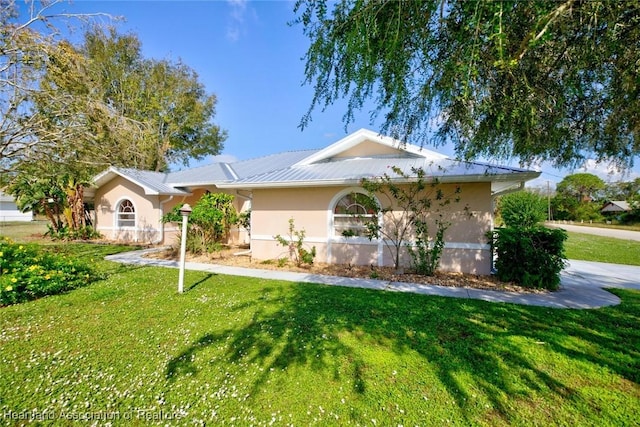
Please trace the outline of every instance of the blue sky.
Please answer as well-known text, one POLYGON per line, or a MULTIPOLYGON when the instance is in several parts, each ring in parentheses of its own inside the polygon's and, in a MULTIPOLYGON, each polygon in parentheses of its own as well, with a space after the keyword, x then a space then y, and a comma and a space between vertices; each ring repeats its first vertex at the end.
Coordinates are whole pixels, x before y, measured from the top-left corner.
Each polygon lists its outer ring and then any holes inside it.
MULTIPOLYGON (((207 91, 216 95, 218 100, 215 122, 229 133, 220 159, 226 161, 236 159, 242 160, 283 151, 323 147, 360 128, 379 130, 380 122, 371 123, 368 110, 363 111, 346 130, 342 118, 345 103, 337 103, 323 112, 317 109, 313 114, 313 120, 302 132, 298 127, 301 117, 306 113, 313 95, 312 86, 302 86, 304 75, 304 55, 310 41, 302 34, 302 26, 287 24, 294 19, 294 1, 247 1, 243 0, 217 1, 135 1, 77 0, 75 2, 58 4, 53 11, 75 13, 89 13, 100 12, 123 17, 124 21, 114 23, 119 31, 136 33, 141 41, 144 56, 151 58, 181 60, 197 72, 207 91)), ((543 164, 543 174, 533 185, 546 185, 546 181, 557 182, 572 170, 555 170, 543 164)), ((591 164, 584 171, 599 174, 606 179, 606 166, 591 164)), ((451 147, 438 147, 437 151, 450 155, 454 154, 451 147)), ((640 176, 640 166, 636 165, 630 177, 640 176)), ((212 158, 191 165, 210 163, 212 158)))

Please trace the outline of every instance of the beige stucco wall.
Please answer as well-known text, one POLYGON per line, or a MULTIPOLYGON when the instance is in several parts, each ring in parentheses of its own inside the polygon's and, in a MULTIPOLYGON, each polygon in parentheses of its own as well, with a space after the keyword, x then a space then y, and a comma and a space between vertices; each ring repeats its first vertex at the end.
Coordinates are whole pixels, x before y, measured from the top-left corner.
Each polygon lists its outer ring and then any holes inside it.
POLYGON ((364 142, 359 144, 346 150, 335 156, 337 158, 360 157, 367 157, 383 155, 398 155, 401 150, 381 144, 369 141, 364 142))
MULTIPOLYGON (((393 258, 387 247, 380 241, 370 241, 365 237, 346 237, 332 235, 332 210, 336 201, 343 195, 357 189, 357 187, 311 187, 291 189, 257 189, 253 191, 252 228, 251 253, 256 260, 275 259, 287 255, 287 250, 278 244, 272 237, 277 234, 288 236, 288 219, 293 217, 296 230, 306 230, 305 241, 308 248, 315 246, 317 251, 316 262, 350 263, 365 265, 393 265, 393 258)), ((489 274, 491 266, 491 256, 485 235, 492 225, 492 205, 490 189, 490 183, 463 184, 459 203, 453 203, 446 210, 446 217, 453 223, 445 235, 446 246, 441 262, 441 269, 479 274, 489 274), (469 211, 463 210, 466 205, 469 211)), ((455 185, 441 186, 445 194, 454 192, 455 185)), ((405 263, 410 259, 405 255, 405 263)), ((381 197, 382 204, 387 202, 381 197)))
POLYGON ((120 177, 116 177, 96 190, 95 201, 96 229, 108 239, 121 241, 142 242, 156 242, 161 237, 160 222, 161 214, 159 210, 159 197, 145 195, 142 188, 120 177), (115 213, 119 203, 124 199, 130 199, 135 209, 136 219, 136 227, 117 228, 115 213))
MULTIPOLYGON (((387 246, 377 240, 370 241, 365 237, 345 237, 333 235, 332 212, 336 202, 344 195, 358 189, 358 187, 310 187, 290 189, 257 189, 252 192, 251 245, 252 255, 255 260, 277 259, 288 255, 288 250, 278 244, 274 238, 276 234, 288 236, 289 219, 293 217, 295 230, 304 230, 307 250, 315 245, 317 253, 316 262, 323 262, 389 266, 393 264, 393 257, 387 246)), ((161 220, 162 214, 168 212, 177 204, 185 202, 194 205, 206 190, 221 192, 216 187, 194 189, 193 194, 187 197, 153 196, 145 195, 142 188, 120 177, 116 177, 96 191, 96 227, 106 238, 115 240, 175 244, 180 224, 166 224, 163 231, 161 220), (136 210, 136 227, 118 229, 115 212, 119 202, 126 198, 131 200, 136 210)), ((462 184, 461 201, 450 206, 446 216, 452 223, 445 236, 446 245, 440 265, 442 269, 480 274, 489 274, 491 266, 491 256, 485 235, 492 225, 492 204, 489 183, 462 184), (467 205, 468 211, 462 210, 467 205)), ((240 212, 249 207, 248 193, 229 190, 235 197, 235 207, 240 212)), ((247 233, 243 230, 236 228, 231 232, 231 243, 243 244, 249 241, 247 233)), ((456 186, 446 184, 443 188, 444 193, 452 193, 456 186)), ((404 265, 408 265, 409 258, 403 249, 404 265)))
MULTIPOLYGON (((100 188, 96 190, 95 200, 97 229, 109 240, 166 244, 174 244, 178 243, 180 224, 170 223, 164 224, 164 230, 161 220, 163 214, 169 212, 178 204, 188 203, 193 207, 206 191, 217 192, 222 192, 234 195, 234 206, 238 212, 249 208, 248 197, 241 197, 242 192, 220 190, 213 186, 193 189, 192 194, 188 196, 145 195, 143 189, 137 185, 121 177, 116 177, 100 188), (136 215, 136 227, 117 228, 115 210, 122 199, 130 199, 135 207, 136 215)), ((245 230, 235 227, 231 230, 230 243, 237 244, 245 244, 250 241, 245 230)))

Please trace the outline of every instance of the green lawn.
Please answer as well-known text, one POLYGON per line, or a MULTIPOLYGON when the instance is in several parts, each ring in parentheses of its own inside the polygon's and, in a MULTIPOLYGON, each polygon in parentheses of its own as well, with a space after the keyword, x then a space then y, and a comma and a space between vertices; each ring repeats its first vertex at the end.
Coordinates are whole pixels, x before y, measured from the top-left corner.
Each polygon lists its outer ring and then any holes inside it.
POLYGON ((95 265, 110 278, 64 295, 0 309, 0 414, 5 424, 20 424, 9 417, 49 417, 51 424, 68 425, 66 417, 86 418, 104 425, 110 417, 114 425, 220 425, 345 425, 635 425, 640 408, 640 292, 614 291, 624 301, 618 306, 595 310, 563 310, 276 281, 186 272, 187 293, 177 295, 177 270, 124 266, 98 260, 112 248, 102 246, 63 245, 59 249, 76 256, 95 259, 95 265))
POLYGON ((40 221, 18 222, 0 222, 0 236, 6 236, 17 241, 26 242, 35 241, 42 242, 42 236, 47 230, 48 221, 40 221))
POLYGON ((568 232, 569 237, 565 244, 565 251, 568 259, 602 262, 631 265, 640 265, 640 241, 625 240, 610 237, 598 236, 580 233, 568 232))

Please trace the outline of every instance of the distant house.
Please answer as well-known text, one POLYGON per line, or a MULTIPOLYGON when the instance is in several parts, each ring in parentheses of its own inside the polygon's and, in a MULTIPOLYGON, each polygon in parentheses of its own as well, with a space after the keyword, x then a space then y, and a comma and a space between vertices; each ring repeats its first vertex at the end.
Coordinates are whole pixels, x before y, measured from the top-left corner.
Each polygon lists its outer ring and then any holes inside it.
POLYGON ((601 209, 601 213, 618 213, 629 212, 633 209, 627 201, 610 201, 601 209))
MULTIPOLYGON (((371 178, 393 173, 391 166, 399 167, 405 175, 413 175, 414 168, 423 168, 446 194, 460 186, 461 202, 452 206, 447 219, 452 223, 446 234, 446 243, 440 265, 440 269, 480 274, 489 274, 493 257, 485 235, 493 226, 494 197, 522 188, 525 182, 538 177, 540 172, 476 162, 459 161, 433 151, 400 142, 365 129, 361 129, 322 149, 286 152, 232 163, 218 163, 177 172, 161 173, 111 167, 94 178, 95 191, 85 193, 94 199, 97 230, 110 239, 173 244, 176 233, 176 224, 162 224, 161 217, 179 203, 185 202, 194 205, 205 192, 224 192, 235 196, 236 210, 241 211, 251 209, 251 235, 241 230, 234 231, 233 241, 250 243, 252 257, 258 261, 282 257, 284 249, 273 236, 288 234, 289 219, 293 217, 296 230, 305 229, 305 242, 317 248, 316 262, 386 266, 393 265, 392 257, 382 240, 364 237, 354 213, 363 211, 353 193, 365 193, 360 184, 362 178, 371 178)), ((395 176, 398 183, 406 182, 399 176, 395 176)), ((384 226, 385 216, 377 220, 384 226)))
POLYGON ((29 211, 24 213, 19 210, 17 206, 13 197, 0 191, 0 222, 19 221, 27 222, 33 220, 33 214, 29 211))

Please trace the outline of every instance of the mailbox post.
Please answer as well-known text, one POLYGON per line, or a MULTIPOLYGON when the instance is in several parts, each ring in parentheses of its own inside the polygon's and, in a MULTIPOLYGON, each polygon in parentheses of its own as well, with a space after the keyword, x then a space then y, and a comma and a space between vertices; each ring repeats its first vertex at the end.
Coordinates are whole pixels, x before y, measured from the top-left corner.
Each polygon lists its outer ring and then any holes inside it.
POLYGON ((182 228, 181 241, 180 262, 179 273, 178 292, 183 294, 184 288, 184 275, 185 265, 186 251, 187 229, 188 218, 192 210, 189 204, 184 204, 182 208, 180 208, 180 212, 182 216, 182 228))

